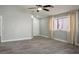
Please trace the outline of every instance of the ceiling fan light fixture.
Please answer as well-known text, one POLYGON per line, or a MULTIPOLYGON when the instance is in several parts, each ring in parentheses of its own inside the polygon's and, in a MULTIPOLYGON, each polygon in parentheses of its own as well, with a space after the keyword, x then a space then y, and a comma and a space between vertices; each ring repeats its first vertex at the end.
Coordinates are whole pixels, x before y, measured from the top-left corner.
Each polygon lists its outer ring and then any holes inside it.
POLYGON ((37 10, 43 10, 40 6, 37 10))
POLYGON ((31 18, 34 18, 33 14, 32 16, 31 14, 31 18))

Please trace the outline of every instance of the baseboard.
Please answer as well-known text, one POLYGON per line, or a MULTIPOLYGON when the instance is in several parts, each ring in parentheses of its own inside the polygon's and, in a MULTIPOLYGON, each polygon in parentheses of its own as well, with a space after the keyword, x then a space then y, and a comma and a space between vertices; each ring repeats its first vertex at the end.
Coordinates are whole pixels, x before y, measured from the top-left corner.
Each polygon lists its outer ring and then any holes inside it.
POLYGON ((55 40, 63 42, 68 43, 70 43, 68 41, 59 39, 55 38, 54 39, 55 40))
POLYGON ((79 46, 79 44, 77 43, 74 45, 79 46))
POLYGON ((7 42, 14 41, 25 40, 29 40, 33 38, 34 37, 27 37, 25 38, 14 39, 6 40, 1 40, 1 42, 7 42))
POLYGON ((43 35, 39 35, 43 37, 49 38, 50 37, 43 35))

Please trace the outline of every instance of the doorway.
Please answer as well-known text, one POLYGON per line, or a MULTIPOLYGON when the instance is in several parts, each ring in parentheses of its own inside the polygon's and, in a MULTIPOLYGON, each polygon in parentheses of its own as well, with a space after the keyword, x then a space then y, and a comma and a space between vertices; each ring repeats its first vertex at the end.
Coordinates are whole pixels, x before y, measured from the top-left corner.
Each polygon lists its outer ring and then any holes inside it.
POLYGON ((38 36, 39 36, 39 19, 38 19, 34 17, 33 18, 33 37, 38 36))

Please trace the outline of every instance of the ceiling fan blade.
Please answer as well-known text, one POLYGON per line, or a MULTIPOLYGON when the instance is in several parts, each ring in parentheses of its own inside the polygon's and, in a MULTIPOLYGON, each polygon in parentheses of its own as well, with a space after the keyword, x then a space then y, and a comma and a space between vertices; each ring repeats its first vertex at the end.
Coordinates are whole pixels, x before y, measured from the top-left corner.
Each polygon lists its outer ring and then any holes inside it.
POLYGON ((42 7, 42 5, 41 5, 37 5, 35 6, 42 7))
POLYGON ((49 9, 48 9, 44 9, 42 10, 49 11, 49 9))
POLYGON ((36 7, 32 7, 34 8, 27 8, 30 9, 36 9, 36 7))
POLYGON ((44 5, 46 6, 42 6, 45 7, 55 7, 51 5, 44 5))

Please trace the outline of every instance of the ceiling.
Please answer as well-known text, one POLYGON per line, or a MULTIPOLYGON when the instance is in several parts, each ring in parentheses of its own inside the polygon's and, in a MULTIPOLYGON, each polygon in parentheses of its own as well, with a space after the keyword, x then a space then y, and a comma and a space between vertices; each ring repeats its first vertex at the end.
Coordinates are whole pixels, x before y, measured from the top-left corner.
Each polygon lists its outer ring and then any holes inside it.
POLYGON ((25 10, 25 11, 30 13, 36 16, 38 16, 38 18, 41 18, 46 17, 50 15, 54 15, 62 13, 67 12, 71 10, 78 10, 79 9, 79 5, 54 5, 54 8, 47 8, 50 9, 50 12, 49 12, 42 10, 40 12, 36 12, 36 9, 31 9, 31 10, 27 8, 36 7, 35 5, 20 5, 19 7, 25 10))

